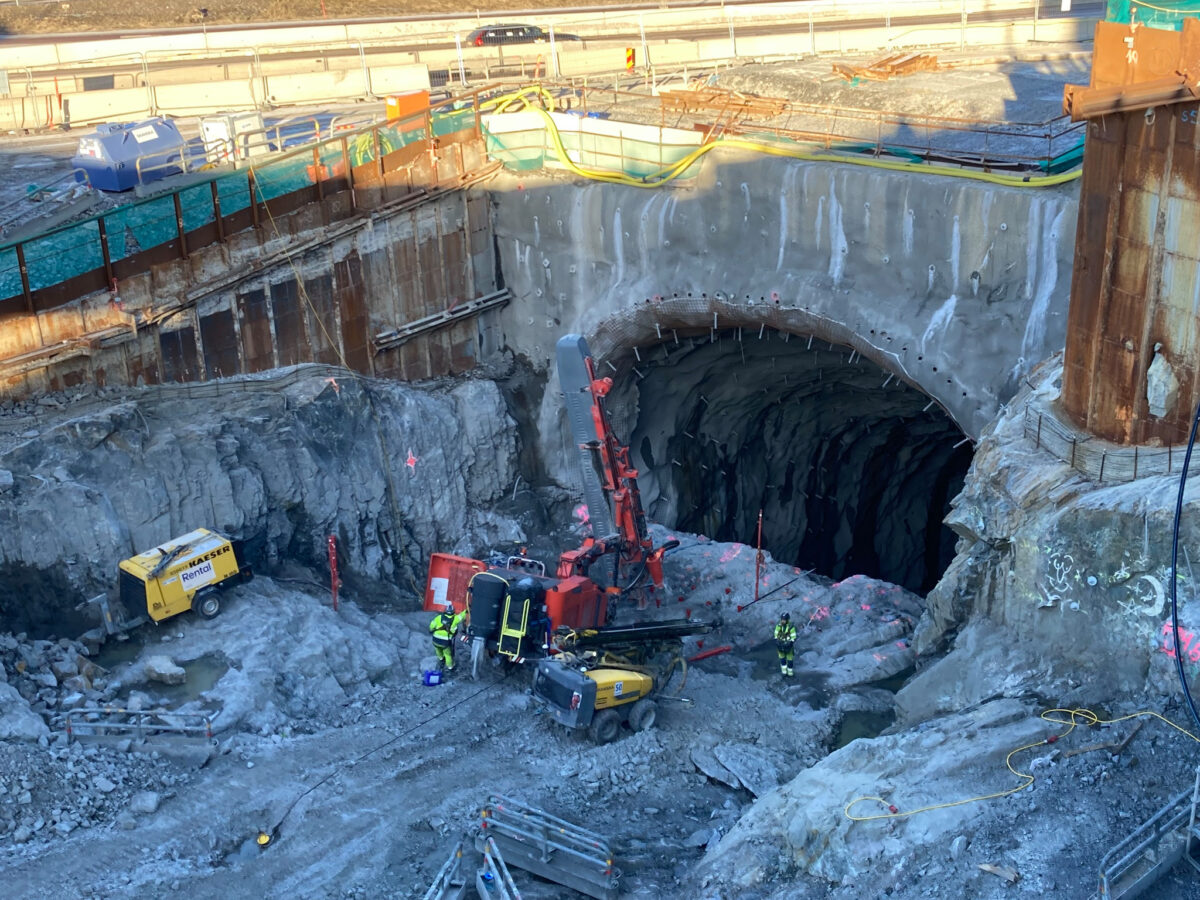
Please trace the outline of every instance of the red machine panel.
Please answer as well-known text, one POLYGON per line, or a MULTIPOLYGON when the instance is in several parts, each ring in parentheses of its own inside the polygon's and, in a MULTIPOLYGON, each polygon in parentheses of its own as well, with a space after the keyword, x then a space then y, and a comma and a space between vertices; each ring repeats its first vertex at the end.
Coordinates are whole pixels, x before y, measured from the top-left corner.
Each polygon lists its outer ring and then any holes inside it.
POLYGON ((555 585, 547 589, 545 601, 552 628, 564 625, 574 629, 596 627, 606 624, 607 598, 603 590, 592 580, 583 576, 573 576, 561 580, 555 585))
POLYGON ((467 600, 467 588, 471 578, 478 572, 485 571, 487 567, 483 561, 448 554, 434 553, 431 557, 428 579, 424 597, 423 610, 431 612, 441 612, 451 605, 455 612, 465 609, 467 600))

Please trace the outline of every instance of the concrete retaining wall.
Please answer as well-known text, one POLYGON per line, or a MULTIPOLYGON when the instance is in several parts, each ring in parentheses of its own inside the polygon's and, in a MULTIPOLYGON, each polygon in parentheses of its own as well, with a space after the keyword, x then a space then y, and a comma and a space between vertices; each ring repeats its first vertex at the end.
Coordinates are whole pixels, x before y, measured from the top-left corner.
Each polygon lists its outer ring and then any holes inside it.
MULTIPOLYGON (((842 345, 852 340, 862 354, 939 401, 967 434, 977 438, 1035 363, 1063 347, 1077 212, 1077 188, 1011 188, 954 178, 894 173, 855 166, 790 161, 727 150, 705 156, 700 175, 685 186, 651 190, 609 185, 544 182, 507 175, 496 185, 494 221, 504 280, 517 299, 503 315, 502 330, 534 360, 551 360, 556 336, 572 330, 594 335, 615 318, 632 316, 661 297, 727 297, 719 320, 728 328, 739 305, 747 323, 776 302, 797 333, 824 335, 842 345)), ((658 344, 652 321, 636 320, 629 343, 658 344)), ((694 325, 708 333, 715 311, 705 306, 694 325)))

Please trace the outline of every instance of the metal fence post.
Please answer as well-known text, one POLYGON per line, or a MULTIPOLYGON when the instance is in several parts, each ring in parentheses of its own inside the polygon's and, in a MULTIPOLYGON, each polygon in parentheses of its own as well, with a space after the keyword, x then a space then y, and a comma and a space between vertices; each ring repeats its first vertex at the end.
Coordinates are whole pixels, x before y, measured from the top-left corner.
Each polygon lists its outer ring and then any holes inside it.
POLYGON ((216 180, 212 180, 210 184, 214 217, 218 239, 221 243, 225 243, 225 236, 223 220, 220 205, 219 194, 216 180))
POLYGON ((34 311, 29 278, 23 243, 17 243, 15 248, 21 280, 23 293, 29 314, 34 315, 34 311))
POLYGON ((104 216, 97 217, 100 247, 102 254, 102 258, 105 271, 106 283, 111 287, 114 280, 108 236, 104 216))
POLYGON ((250 205, 253 225, 257 232, 260 227, 260 215, 258 207, 255 172, 252 167, 247 170, 247 181, 250 197, 250 205))
POLYGON ((357 212, 357 207, 353 171, 348 151, 348 143, 347 138, 343 136, 341 139, 342 157, 343 163, 345 170, 350 197, 350 206, 352 212, 357 212))
POLYGON ((180 244, 180 250, 181 258, 188 259, 188 253, 180 196, 179 192, 175 191, 172 195, 174 209, 177 228, 177 234, 180 244))

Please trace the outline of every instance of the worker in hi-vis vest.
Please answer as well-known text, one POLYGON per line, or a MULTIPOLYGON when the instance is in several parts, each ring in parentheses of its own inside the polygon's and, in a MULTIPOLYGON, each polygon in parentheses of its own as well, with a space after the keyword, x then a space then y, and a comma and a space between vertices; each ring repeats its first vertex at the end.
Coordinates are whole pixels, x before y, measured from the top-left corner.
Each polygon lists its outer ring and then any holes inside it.
POLYGON ((455 614, 452 607, 435 616, 429 626, 434 647, 438 660, 439 670, 446 671, 452 670, 454 666, 454 655, 453 640, 456 633, 466 616, 466 610, 455 614))
POLYGON ((794 672, 793 668, 794 648, 797 632, 795 625, 791 623, 789 612, 783 612, 775 628, 774 633, 781 674, 785 676, 792 676, 794 672))

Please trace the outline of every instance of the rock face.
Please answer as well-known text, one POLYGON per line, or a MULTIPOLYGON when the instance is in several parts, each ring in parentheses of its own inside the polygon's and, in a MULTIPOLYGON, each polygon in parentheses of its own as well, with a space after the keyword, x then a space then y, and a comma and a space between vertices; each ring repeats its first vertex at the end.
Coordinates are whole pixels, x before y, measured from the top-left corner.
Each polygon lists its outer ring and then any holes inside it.
POLYGON ((76 603, 114 584, 118 560, 203 525, 243 541, 252 566, 269 571, 280 558, 324 565, 327 535, 338 538, 339 572, 348 586, 363 586, 385 600, 418 593, 425 559, 430 551, 465 552, 524 536, 501 506, 516 477, 516 428, 494 383, 480 379, 424 389, 352 378, 309 377, 286 369, 277 379, 232 384, 216 406, 211 398, 189 401, 186 386, 168 386, 132 393, 132 399, 38 430, 0 454, 0 466, 14 474, 14 487, 0 495, 0 569, 11 589, 0 596, 0 619, 12 630, 82 631, 92 623, 73 611, 76 603))
MULTIPOLYGON (((1024 403, 1050 406, 1057 396, 1062 361, 1056 357, 1035 373, 1032 389, 1026 389, 980 443, 966 486, 947 521, 960 537, 958 554, 940 584, 928 597, 928 614, 916 631, 916 651, 927 656, 945 648, 967 623, 986 616, 1005 629, 1009 653, 1024 644, 1032 661, 1024 677, 1036 670, 1041 683, 1090 682, 1090 702, 1096 703, 1124 693, 1147 690, 1172 692, 1177 689, 1170 627, 1171 539, 1179 475, 1149 477, 1128 483, 1108 484, 1090 480, 1043 449, 1024 433, 1024 403)), ((1194 576, 1186 559, 1200 557, 1200 480, 1191 479, 1181 521, 1178 584, 1181 638, 1189 679, 1196 677, 1200 643, 1193 639, 1200 624, 1200 608, 1185 601, 1195 594, 1194 576)), ((996 659, 987 667, 1007 678, 1010 688, 1022 680, 1022 667, 996 659)), ((984 667, 976 665, 980 691, 995 692, 984 667)))

